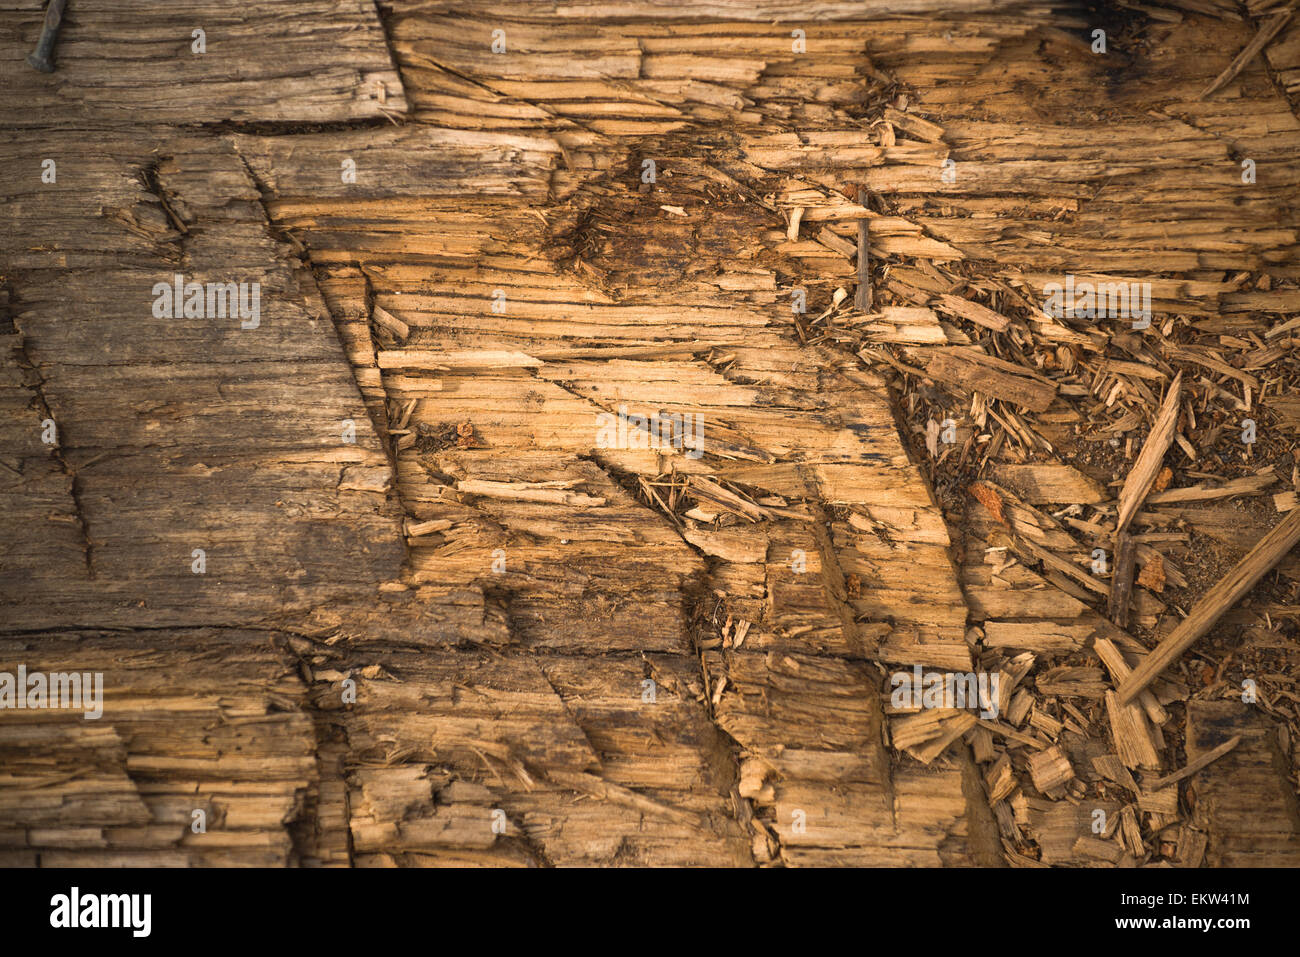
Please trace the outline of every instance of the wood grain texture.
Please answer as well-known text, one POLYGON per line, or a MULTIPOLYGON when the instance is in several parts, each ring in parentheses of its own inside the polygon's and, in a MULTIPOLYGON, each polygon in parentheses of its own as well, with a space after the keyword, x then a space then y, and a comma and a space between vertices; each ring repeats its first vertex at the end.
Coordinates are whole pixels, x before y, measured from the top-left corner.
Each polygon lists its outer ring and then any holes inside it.
POLYGON ((43 16, 37 4, 8 2, 0 6, 0 56, 11 95, 0 110, 0 123, 7 127, 49 128, 94 124, 199 124, 225 121, 323 123, 363 120, 405 113, 402 82, 388 54, 376 8, 371 0, 280 0, 240 7, 211 0, 192 0, 160 6, 140 0, 83 0, 66 11, 55 52, 56 72, 40 75, 23 61, 35 44, 43 16), (205 53, 194 52, 195 30, 204 30, 205 53))
MULTIPOLYGON (((886 307, 861 333, 970 405, 1028 429, 1020 415, 1056 416, 1061 428, 1091 386, 1066 357, 1106 337, 1032 312, 1044 284, 1062 276, 1151 282, 1153 311, 1218 323, 1291 302, 1297 231, 1284 212, 1299 180, 1300 123, 1252 62, 1209 103, 1193 99, 1252 31, 1242 22, 1179 21, 1153 49, 1141 83, 1116 82, 1061 29, 1056 5, 934 0, 897 4, 384 3, 323 2, 231 12, 195 2, 163 11, 125 40, 104 6, 69 20, 52 78, 23 77, 5 122, 4 238, 0 240, 0 502, 18 518, 0 531, 2 664, 103 666, 112 692, 102 725, 43 714, 0 727, 0 745, 18 772, 0 782, 5 860, 26 864, 130 862, 387 866, 1153 864, 1181 809, 1133 782, 1169 770, 1165 682, 1125 708, 1111 690, 1146 649, 1091 611, 1109 585, 1086 568, 1105 488, 1095 475, 1020 458, 987 497, 963 509, 964 487, 933 487, 887 383, 897 368, 863 346, 844 312, 861 221, 886 307), (995 672, 1004 682, 996 716, 894 709, 887 676, 913 668, 995 672), (208 317, 156 318, 151 288, 178 272, 195 281, 258 281, 263 294, 259 328, 208 317), (600 423, 658 416, 702 422, 698 449, 605 441, 600 423), (207 845, 189 835, 176 793, 205 794, 220 775, 207 845), (1080 798, 1104 785, 1114 830, 1098 838, 1080 798), (1238 151, 1260 161, 1260 189, 1241 189, 1238 151), (1062 348, 1034 369, 1020 352, 1038 337, 1062 348), (203 18, 209 52, 191 55, 186 20, 203 18), (1103 86, 1113 102, 1104 125, 1083 109, 1103 86), (1259 268, 1281 283, 1272 293, 1239 278, 1259 268), (864 186, 885 197, 878 212, 850 199, 864 186), (191 549, 207 542, 207 574, 190 572, 191 549), (39 182, 43 157, 58 160, 58 182, 39 182), (57 446, 39 440, 45 417, 59 424, 57 446)), ((1158 396, 1172 361, 1248 386, 1267 377, 1172 344, 1160 369, 1115 360, 1158 396)), ((26 54, 36 10, 11 5, 8 59, 26 54)), ((1153 626, 1166 606, 1135 588, 1132 621, 1153 626)), ((1287 807, 1273 800, 1260 813, 1275 830, 1287 807)), ((1251 786, 1283 789, 1279 769, 1251 786)))
MULTIPOLYGON (((9 627, 242 623, 306 611, 331 597, 341 599, 396 575, 403 561, 390 462, 374 433, 313 280, 271 231, 254 184, 236 153, 209 140, 179 139, 153 153, 124 139, 90 148, 79 134, 42 134, 62 160, 66 185, 47 190, 38 181, 17 181, 9 207, 16 222, 4 255, 11 271, 16 335, 5 358, 10 377, 26 384, 27 404, 17 390, 4 425, 10 448, 26 449, 44 489, 66 486, 63 507, 50 514, 31 498, 4 532, 10 537, 3 600, 9 627), (173 285, 177 273, 187 282, 256 283, 260 290, 256 329, 237 317, 157 316, 155 284, 173 285), (82 532, 81 555, 52 565, 19 546, 52 527, 66 532, 69 510, 82 532), (57 425, 57 445, 31 448, 46 415, 57 425), (194 549, 205 552, 206 571, 194 573, 194 549), (72 199, 80 189, 96 197, 94 207, 72 199), (354 424, 355 441, 345 441, 344 421, 354 424)), ((22 488, 25 465, 5 481, 22 488)))
POLYGON ((1186 786, 1197 794, 1197 820, 1208 835, 1207 862, 1210 866, 1294 867, 1300 859, 1300 814, 1294 793, 1279 773, 1286 765, 1275 727, 1247 706, 1231 701, 1192 703, 1189 707, 1187 754, 1190 762, 1208 753, 1235 736, 1242 738, 1238 746, 1204 769, 1186 786))

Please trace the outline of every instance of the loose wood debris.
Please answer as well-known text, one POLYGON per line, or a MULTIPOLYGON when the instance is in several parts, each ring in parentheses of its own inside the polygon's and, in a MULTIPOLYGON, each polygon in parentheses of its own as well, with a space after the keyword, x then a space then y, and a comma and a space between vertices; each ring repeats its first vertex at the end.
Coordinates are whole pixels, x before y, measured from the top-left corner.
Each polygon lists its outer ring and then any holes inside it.
POLYGON ((1169 388, 1142 449, 1120 492, 1115 535, 1122 535, 1149 492, 1162 468, 1163 459, 1174 438, 1181 395, 1181 373, 1178 373, 1169 388))
POLYGON ((1151 782, 1150 787, 1153 791, 1159 791, 1188 778, 1229 752, 1241 742, 1241 735, 1235 735, 1226 741, 1192 760, 1182 769, 1151 782))
MULTIPOLYGON (((898 213, 926 214, 937 237, 997 264, 921 256, 886 268, 875 308, 882 313, 894 305, 935 310, 946 343, 934 332, 890 336, 877 328, 860 355, 888 367, 916 436, 912 449, 928 465, 950 520, 964 523, 962 579, 982 668, 1013 650, 1034 650, 1039 660, 995 720, 979 722, 993 750, 973 738, 1010 862, 1159 862, 1196 867, 1206 856, 1205 824, 1188 825, 1179 796, 1197 776, 1176 777, 1190 699, 1235 693, 1223 670, 1250 677, 1228 652, 1243 621, 1272 627, 1300 597, 1300 568, 1287 537, 1262 543, 1272 561, 1246 584, 1232 569, 1294 510, 1300 462, 1293 448, 1300 421, 1296 270, 1289 265, 1223 259, 1210 271, 1200 252, 1185 258, 1186 270, 1153 259, 1132 226, 1144 218, 1139 198, 1174 185, 1156 171, 1089 224, 1106 240, 1093 244, 1072 233, 1072 252, 1047 263, 1040 247, 941 218, 951 209, 1005 216, 993 169, 983 165, 948 189, 900 171, 883 170, 871 186, 885 202, 903 184, 924 196, 896 207, 898 213), (1126 802, 1108 843, 1061 827, 1066 818, 1036 811, 1017 819, 1010 804, 1013 793, 1040 794, 1030 767, 1048 768, 1043 754, 1065 746, 1080 783, 1126 802), (1118 282, 1140 259, 1152 295, 1150 325, 1125 317, 1084 319, 1044 311, 1045 285, 1094 263, 1090 283, 1118 282), (1244 586, 1222 593, 1221 608, 1209 616, 1196 606, 1230 579, 1244 586), (1215 640, 1204 652, 1183 637, 1202 623, 1215 640), (1127 241, 1126 263, 1111 254, 1127 241)), ((1237 42, 1179 97, 1186 105, 1225 89, 1273 97, 1254 57, 1264 48, 1275 68, 1300 72, 1300 36, 1286 10, 1250 9, 1260 22, 1237 21, 1237 42)), ((1163 44, 1225 25, 1206 16, 1238 17, 1227 5, 1196 4, 1159 22, 1163 44)), ((1095 201, 1043 181, 1038 194, 1069 217, 1095 201)), ((999 154, 984 128, 962 127, 961 145, 989 158, 999 154)), ((1295 101, 1262 108, 1294 129, 1295 101)), ((941 109, 925 115, 952 144, 953 128, 941 109)), ((1236 122, 1213 106, 1212 128, 1226 132, 1236 122)), ((1035 238, 1061 237, 1062 228, 1039 220, 1035 238)), ((1224 209, 1211 215, 1227 226, 1241 217, 1224 209)), ((1114 151, 1112 170, 1134 154, 1114 151)), ((1283 721, 1300 729, 1289 705, 1283 721)), ((1069 790, 1042 798, 1068 802, 1069 790)))
POLYGON ((1195 641, 1212 628, 1222 615, 1235 604, 1300 541, 1300 512, 1292 511, 1248 553, 1229 575, 1218 582, 1192 609, 1186 618, 1164 639, 1119 688, 1120 702, 1132 700, 1195 641))

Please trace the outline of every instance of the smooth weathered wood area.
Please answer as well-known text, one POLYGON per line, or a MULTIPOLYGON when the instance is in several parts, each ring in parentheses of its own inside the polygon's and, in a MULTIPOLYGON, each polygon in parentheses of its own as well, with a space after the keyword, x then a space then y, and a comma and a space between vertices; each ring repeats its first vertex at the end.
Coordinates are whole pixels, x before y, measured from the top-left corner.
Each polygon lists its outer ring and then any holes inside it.
MULTIPOLYGON (((398 573, 404 558, 391 464, 370 424, 315 281, 268 224, 254 181, 230 144, 211 137, 176 138, 151 149, 128 138, 45 132, 41 146, 58 157, 59 182, 42 185, 38 176, 14 180, 8 202, 19 226, 5 235, 13 318, 6 367, 16 390, 5 425, 15 510, 4 528, 7 568, 0 588, 10 628, 241 625, 268 622, 355 595, 398 573), (257 328, 246 328, 240 318, 156 317, 154 284, 173 284, 176 273, 187 281, 259 283, 257 328), (23 492, 29 460, 46 495, 58 494, 53 508, 23 492), (40 422, 55 422, 57 444, 42 445, 40 422), (205 552, 206 573, 193 573, 194 549, 205 552), (55 554, 26 549, 49 535, 55 554), (344 422, 355 422, 356 441, 344 441, 344 422)), ((31 166, 34 154, 15 143, 5 149, 6 161, 31 166)))
POLYGON ((1276 728, 1238 702, 1195 702, 1189 710, 1188 759, 1211 752, 1233 737, 1240 736, 1240 744, 1193 777, 1196 799, 1196 818, 1209 836, 1207 862, 1212 866, 1237 867, 1295 867, 1300 860, 1300 817, 1295 794, 1282 775, 1287 762, 1276 728))
POLYGON ((44 75, 30 69, 23 59, 35 45, 44 15, 39 4, 8 0, 0 8, 6 29, 0 37, 0 54, 8 95, 0 112, 4 127, 38 129, 113 125, 260 122, 328 123, 401 116, 406 110, 402 84, 386 49, 384 32, 374 4, 368 0, 269 0, 253 6, 237 7, 214 0, 182 0, 161 5, 143 0, 85 0, 68 6, 55 50, 56 72, 44 75))

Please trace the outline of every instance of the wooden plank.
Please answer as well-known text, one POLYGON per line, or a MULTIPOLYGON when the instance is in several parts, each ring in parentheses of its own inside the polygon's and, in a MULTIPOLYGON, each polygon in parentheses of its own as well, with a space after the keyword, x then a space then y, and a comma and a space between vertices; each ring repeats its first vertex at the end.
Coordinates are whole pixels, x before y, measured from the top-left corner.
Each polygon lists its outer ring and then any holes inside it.
MULTIPOLYGON (((259 750, 123 752, 107 738, 97 787, 162 787, 193 771, 244 775, 227 814, 258 825, 173 847, 169 823, 115 816, 39 820, 44 863, 183 862, 202 843, 206 862, 306 860, 371 865, 927 864, 1026 863, 1034 840, 1042 863, 1199 863, 1195 829, 1172 817, 1195 809, 1101 762, 1138 803, 1106 810, 1117 832, 1087 839, 1093 788, 1105 681, 1085 656, 1094 631, 1119 686, 1141 646, 1086 610, 1109 586, 1083 571, 1091 545, 1105 543, 1105 493, 1059 469, 1022 500, 986 498, 951 535, 930 486, 949 497, 954 475, 1035 476, 1041 451, 1104 473, 1127 458, 1176 363, 1201 367, 1179 445, 1214 470, 1208 438, 1256 406, 1286 418, 1287 324, 1298 238, 1276 209, 1296 181, 1297 128, 1283 95, 1252 82, 1226 107, 1209 102, 1167 118, 1250 38, 1240 25, 1163 18, 1171 67, 1109 96, 1117 120, 1100 131, 1088 109, 1096 60, 1051 28, 1051 6, 1020 6, 1013 17, 926 17, 922 5, 821 3, 801 53, 766 16, 789 4, 614 5, 525 3, 491 13, 509 52, 494 52, 481 13, 451 3, 398 0, 381 6, 416 121, 402 127, 262 126, 248 109, 227 120, 92 135, 20 137, 8 159, 21 172, 52 143, 61 181, 8 180, 0 331, 12 360, 0 366, 0 504, 15 504, 19 530, 1 543, 5 620, 153 624, 130 635, 143 654, 166 660, 155 619, 284 627, 295 692, 275 703, 276 720, 318 722, 289 842, 282 806, 250 794, 249 774, 298 761, 294 745, 270 761, 259 750), (923 766, 886 748, 879 667, 972 669, 972 642, 1008 690, 1000 722, 927 712, 895 722, 923 766), (186 317, 152 323, 140 281, 181 264, 265 280, 263 339, 186 317), (1037 290, 1070 269, 1093 281, 1150 282, 1158 322, 1141 336, 1111 318, 1041 322, 1037 290), (946 402, 920 372, 891 397, 892 374, 929 361, 921 342, 962 358, 948 377, 977 432, 937 465, 912 461, 906 429, 946 402), (179 602, 176 582, 119 584, 178 550, 189 515, 238 538, 239 573, 179 602), (706 455, 599 447, 594 421, 617 408, 700 415, 706 455), (860 217, 889 266, 865 313, 843 311, 860 217), (787 312, 791 281, 837 307, 812 325, 787 312), (982 763, 999 762, 997 808, 987 808, 962 733, 982 763), (892 185, 889 217, 843 199, 871 183, 892 185), (1231 142, 1259 161, 1267 190, 1242 189, 1231 142), (51 449, 34 432, 48 411, 72 424, 51 449), (358 441, 314 444, 347 413, 358 441), (363 707, 344 706, 339 685, 357 680, 363 707), (958 581, 949 542, 965 548, 958 581), (880 84, 861 84, 864 55, 880 84), (1032 83, 1050 59, 1054 84, 1032 83)), ((1153 684, 1118 715, 1115 747, 1134 765, 1164 751, 1153 684)), ((1166 555, 1172 588, 1199 577, 1198 554, 1178 580, 1187 533, 1159 532, 1136 553, 1148 572, 1166 555)), ((158 712, 186 712, 190 696, 141 695, 158 712)), ((231 14, 208 33, 215 40, 261 18, 231 14)), ((1143 627, 1164 610, 1140 590, 1134 608, 1143 627)), ((264 719, 242 695, 243 711, 210 726, 264 719)), ((324 57, 294 81, 318 91, 324 57)), ((36 812, 30 788, 0 798, 36 812)), ((1220 487, 1202 472, 1194 494, 1220 487)))
MULTIPOLYGON (((282 136, 234 135, 232 141, 261 184, 282 203, 293 202, 299 216, 332 200, 409 197, 415 209, 432 198, 473 195, 482 201, 543 201, 548 193, 552 172, 561 161, 560 146, 551 137, 518 135, 503 132, 444 129, 415 126, 282 136)), ((389 204, 390 216, 403 209, 399 202, 389 204)))
POLYGON ((1201 761, 1236 737, 1240 744, 1201 769, 1187 789, 1195 792, 1195 809, 1190 823, 1208 836, 1205 865, 1212 867, 1300 867, 1300 809, 1289 781, 1279 770, 1288 764, 1278 725, 1253 707, 1233 701, 1192 701, 1188 703, 1186 750, 1189 764, 1201 761))

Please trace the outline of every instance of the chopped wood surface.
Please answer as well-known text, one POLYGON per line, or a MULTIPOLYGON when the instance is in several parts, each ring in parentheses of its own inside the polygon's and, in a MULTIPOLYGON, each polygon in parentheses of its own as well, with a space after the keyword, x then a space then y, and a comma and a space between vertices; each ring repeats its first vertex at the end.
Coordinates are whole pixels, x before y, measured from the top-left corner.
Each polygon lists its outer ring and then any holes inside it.
POLYGON ((0 860, 13 865, 599 866, 1109 866, 1291 863, 1296 855, 1294 772, 1297 586, 1294 436, 1300 432, 1300 239, 1288 212, 1300 187, 1297 25, 1207 2, 1125 12, 1155 39, 1115 23, 1110 58, 1091 54, 1069 5, 958 0, 638 3, 274 2, 245 10, 194 0, 162 10, 89 0, 70 9, 48 76, 22 66, 40 26, 37 4, 0 5, 13 92, 4 111, 0 320, 0 670, 103 672, 104 718, 65 711, 0 711, 0 860), (155 287, 184 282, 259 284, 257 320, 158 309, 155 287), (985 697, 898 705, 892 679, 915 671, 998 679, 985 697), (1149 306, 1150 322, 1045 309, 1065 276, 1149 306))

